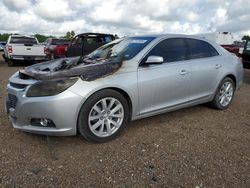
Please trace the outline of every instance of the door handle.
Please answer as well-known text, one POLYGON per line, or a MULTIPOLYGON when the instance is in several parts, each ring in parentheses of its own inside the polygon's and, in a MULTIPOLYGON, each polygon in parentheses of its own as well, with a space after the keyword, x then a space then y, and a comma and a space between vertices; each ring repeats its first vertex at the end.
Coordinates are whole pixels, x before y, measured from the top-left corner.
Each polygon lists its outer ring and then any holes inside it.
POLYGON ((189 72, 185 70, 181 70, 180 75, 185 75, 189 73, 189 72))
POLYGON ((222 67, 222 65, 218 64, 216 64, 215 68, 218 69, 222 67))

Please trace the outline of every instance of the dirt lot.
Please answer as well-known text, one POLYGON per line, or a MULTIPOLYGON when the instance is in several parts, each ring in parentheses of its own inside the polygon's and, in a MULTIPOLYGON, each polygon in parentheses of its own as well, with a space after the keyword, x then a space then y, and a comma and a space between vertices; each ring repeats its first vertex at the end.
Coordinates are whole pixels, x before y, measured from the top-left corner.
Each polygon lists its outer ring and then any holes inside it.
POLYGON ((145 119, 130 123, 121 136, 116 140, 103 144, 95 144, 85 141, 81 136, 69 137, 48 137, 29 134, 13 129, 4 111, 4 105, 5 87, 9 76, 22 67, 8 68, 6 63, 0 62, 0 142, 1 146, 0 153, 0 187, 127 187, 250 187, 250 70, 245 71, 245 82, 236 95, 232 105, 227 111, 217 111, 202 105, 145 119))

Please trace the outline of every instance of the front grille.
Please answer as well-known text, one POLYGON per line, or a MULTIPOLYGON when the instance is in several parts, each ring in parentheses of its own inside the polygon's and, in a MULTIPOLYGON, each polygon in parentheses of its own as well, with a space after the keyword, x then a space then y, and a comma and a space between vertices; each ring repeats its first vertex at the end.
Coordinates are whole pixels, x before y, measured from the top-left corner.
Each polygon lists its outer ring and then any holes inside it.
POLYGON ((19 84, 10 82, 10 86, 11 86, 18 89, 24 89, 28 86, 24 84, 19 84))
POLYGON ((10 108, 15 108, 18 100, 16 96, 11 94, 8 94, 8 103, 10 108))

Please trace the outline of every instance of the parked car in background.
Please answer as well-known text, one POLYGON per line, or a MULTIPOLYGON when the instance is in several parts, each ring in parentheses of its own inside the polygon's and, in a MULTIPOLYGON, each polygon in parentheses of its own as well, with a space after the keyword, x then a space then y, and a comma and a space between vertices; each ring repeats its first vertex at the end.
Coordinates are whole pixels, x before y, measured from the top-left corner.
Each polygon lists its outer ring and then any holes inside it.
POLYGON ((68 45, 57 45, 54 50, 54 55, 55 53, 54 58, 61 58, 66 57, 66 54, 68 45))
POLYGON ((113 41, 101 47, 85 57, 64 58, 50 61, 28 67, 14 74, 9 80, 10 82, 7 87, 8 97, 6 104, 6 108, 14 127, 28 132, 49 135, 74 135, 80 132, 85 139, 97 142, 105 142, 118 136, 125 127, 128 121, 139 119, 158 114, 208 102, 215 108, 223 110, 229 107, 233 99, 235 91, 241 86, 243 78, 243 70, 241 60, 216 44, 202 38, 183 35, 151 35, 144 36, 129 37, 113 41))
POLYGON ((245 44, 242 54, 242 61, 245 69, 246 68, 250 68, 250 40, 247 40, 245 43, 245 44))
POLYGON ((0 45, 0 51, 4 51, 5 46, 1 44, 0 45))
POLYGON ((39 44, 39 43, 36 37, 31 36, 17 35, 10 35, 7 41, 6 45, 6 49, 3 56, 7 62, 9 66, 13 66, 15 63, 24 61, 37 62, 47 60, 47 57, 45 53, 45 49, 44 45, 39 44))
POLYGON ((6 42, 2 41, 0 41, 0 51, 4 51, 6 44, 6 42))
POLYGON ((105 44, 114 40, 115 40, 115 36, 110 34, 92 33, 85 33, 77 35, 72 39, 72 40, 70 44, 67 49, 67 57, 82 56, 86 55, 92 52, 96 49, 105 44))
POLYGON ((45 42, 45 51, 49 59, 61 58, 66 56, 66 49, 68 46, 70 42, 70 40, 69 39, 61 38, 48 38, 45 42))

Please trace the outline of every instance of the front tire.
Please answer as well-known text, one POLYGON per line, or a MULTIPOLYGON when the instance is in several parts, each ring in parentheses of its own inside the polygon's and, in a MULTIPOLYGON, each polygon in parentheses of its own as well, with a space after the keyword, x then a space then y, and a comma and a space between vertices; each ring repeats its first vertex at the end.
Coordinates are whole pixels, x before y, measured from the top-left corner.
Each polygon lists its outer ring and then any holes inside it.
POLYGON ((211 106, 214 108, 221 110, 223 110, 227 109, 230 105, 233 99, 235 90, 235 85, 234 81, 231 78, 227 77, 223 79, 219 86, 217 90, 214 98, 212 102, 211 101, 211 106))
POLYGON ((128 121, 129 117, 129 110, 128 103, 124 96, 118 92, 114 90, 109 89, 105 89, 98 92, 89 97, 82 107, 79 114, 78 119, 78 130, 84 138, 90 141, 98 142, 99 143, 106 142, 115 138, 119 135, 126 125, 128 121))

